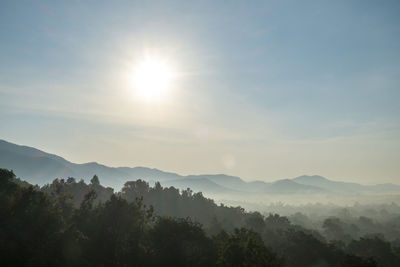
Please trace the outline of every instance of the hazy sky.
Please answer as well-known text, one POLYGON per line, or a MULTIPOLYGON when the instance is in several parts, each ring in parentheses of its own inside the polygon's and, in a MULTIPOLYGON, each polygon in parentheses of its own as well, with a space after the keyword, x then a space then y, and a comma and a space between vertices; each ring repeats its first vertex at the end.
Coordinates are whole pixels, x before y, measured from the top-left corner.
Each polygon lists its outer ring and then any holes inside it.
POLYGON ((31 146, 62 156, 71 161, 80 163, 94 161, 113 166, 148 166, 182 174, 223 173, 240 176, 248 180, 272 180, 307 174, 318 174, 334 179, 368 183, 383 182, 400 182, 400 1, 137 1, 2 1, 0 8, 0 139, 31 146), (143 59, 145 53, 166 60, 176 74, 167 94, 160 101, 144 101, 134 94, 130 78, 134 66, 143 59))

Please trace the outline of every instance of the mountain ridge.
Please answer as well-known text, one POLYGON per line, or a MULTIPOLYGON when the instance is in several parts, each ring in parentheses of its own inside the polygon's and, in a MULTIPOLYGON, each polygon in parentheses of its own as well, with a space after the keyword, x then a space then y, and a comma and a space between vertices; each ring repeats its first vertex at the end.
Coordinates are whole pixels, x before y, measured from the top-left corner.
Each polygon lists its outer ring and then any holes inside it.
POLYGON ((0 167, 14 170, 17 176, 30 182, 40 184, 50 183, 53 179, 73 177, 79 179, 89 179, 96 173, 105 185, 119 190, 126 181, 141 179, 153 183, 158 181, 164 186, 174 186, 180 189, 185 189, 189 187, 193 190, 205 193, 228 193, 232 194, 243 193, 272 194, 302 194, 313 193, 324 194, 332 192, 337 193, 382 192, 400 191, 400 186, 392 184, 362 185, 357 183, 334 181, 318 175, 304 175, 289 179, 281 179, 273 182, 255 181, 245 181, 239 177, 222 174, 182 175, 171 172, 165 172, 158 169, 139 166, 135 167, 111 167, 95 162, 89 162, 80 164, 71 162, 60 156, 48 153, 32 147, 10 143, 4 140, 0 140, 0 167))

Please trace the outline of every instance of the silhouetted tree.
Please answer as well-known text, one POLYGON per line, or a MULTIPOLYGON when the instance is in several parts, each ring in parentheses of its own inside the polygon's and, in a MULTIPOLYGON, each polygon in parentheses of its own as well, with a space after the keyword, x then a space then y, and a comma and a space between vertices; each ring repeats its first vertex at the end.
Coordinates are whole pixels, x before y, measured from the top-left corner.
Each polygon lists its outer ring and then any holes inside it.
POLYGON ((90 180, 91 184, 95 185, 99 185, 100 183, 99 179, 97 175, 94 175, 92 179, 90 180))
POLYGON ((223 232, 219 235, 215 237, 215 241, 218 247, 218 266, 226 266, 232 267, 236 266, 240 267, 249 266, 284 266, 283 261, 271 250, 265 246, 259 234, 247 229, 242 228, 240 229, 236 229, 233 234, 227 234, 223 232))
POLYGON ((355 240, 351 241, 347 248, 348 252, 357 256, 367 258, 372 257, 379 265, 386 266, 400 266, 400 257, 394 253, 392 249, 391 244, 376 236, 371 238, 360 238, 359 240, 355 240))
POLYGON ((199 224, 183 219, 158 218, 156 223, 150 231, 151 246, 153 249, 152 257, 154 266, 211 266, 215 265, 216 259, 216 250, 211 239, 207 237, 199 224))
POLYGON ((345 259, 341 262, 340 267, 378 267, 377 262, 370 258, 367 259, 352 255, 346 255, 345 259))
MULTIPOLYGON (((242 207, 228 207, 224 205, 216 205, 213 200, 205 198, 201 193, 194 193, 189 189, 181 191, 172 187, 164 188, 158 183, 153 187, 141 180, 126 183, 121 193, 114 194, 112 188, 105 188, 94 180, 89 184, 85 184, 83 180, 77 183, 74 178, 57 179, 41 188, 32 186, 16 178, 12 171, 0 169, 0 257, 2 266, 286 266, 306 267, 311 266, 378 266, 400 266, 400 242, 395 241, 391 244, 384 239, 384 235, 372 233, 382 226, 365 217, 354 217, 352 222, 349 215, 345 222, 337 218, 328 218, 323 224, 326 234, 336 241, 328 242, 318 233, 290 223, 287 217, 271 214, 266 217, 257 212, 248 213, 242 207), (355 229, 356 223, 368 235, 360 239, 351 240, 350 232, 355 229), (342 240, 349 237, 349 244, 342 240), (202 228, 203 223, 208 234, 202 228)), ((398 218, 393 218, 391 228, 395 229, 398 218)))

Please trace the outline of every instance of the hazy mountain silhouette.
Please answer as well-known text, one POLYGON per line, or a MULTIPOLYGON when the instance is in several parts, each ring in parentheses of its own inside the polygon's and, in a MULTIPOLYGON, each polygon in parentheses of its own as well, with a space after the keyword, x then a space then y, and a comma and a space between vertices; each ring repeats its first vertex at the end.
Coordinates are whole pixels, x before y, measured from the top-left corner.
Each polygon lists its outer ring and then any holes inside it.
POLYGON ((113 187, 118 191, 125 182, 140 179, 145 180, 151 183, 158 181, 164 186, 173 186, 180 189, 190 188, 194 191, 200 191, 213 194, 223 193, 236 194, 240 193, 297 194, 322 193, 361 193, 370 192, 377 193, 400 192, 400 186, 391 184, 382 184, 370 186, 362 185, 354 183, 333 181, 320 176, 302 176, 291 179, 284 179, 269 183, 261 181, 257 181, 247 182, 238 177, 222 174, 192 175, 184 176, 174 173, 166 172, 156 169, 141 167, 110 167, 94 162, 79 164, 73 163, 59 156, 42 151, 31 147, 18 145, 0 140, 0 167, 11 169, 15 172, 17 176, 31 183, 40 184, 50 183, 54 178, 64 178, 73 177, 77 179, 83 179, 87 181, 95 174, 99 176, 102 184, 113 187))
POLYGON ((270 184, 271 183, 261 182, 262 181, 247 182, 238 177, 234 176, 231 176, 223 174, 216 174, 212 175, 190 175, 185 177, 188 179, 206 179, 220 185, 235 191, 256 192, 263 192, 270 184))
POLYGON ((321 176, 316 175, 310 176, 304 175, 291 179, 300 184, 322 188, 333 192, 340 193, 349 193, 372 192, 380 193, 385 192, 400 192, 400 186, 392 184, 386 183, 388 184, 368 185, 362 185, 355 183, 347 182, 333 181, 321 176))
POLYGON ((170 179, 178 179, 182 177, 176 174, 164 172, 159 170, 141 167, 130 168, 126 167, 113 168, 94 162, 79 164, 68 161, 61 157, 51 154, 42 151, 31 147, 16 145, 0 139, 0 166, 6 168, 11 169, 21 178, 35 184, 43 184, 51 182, 55 178, 62 178, 73 177, 77 179, 84 179, 88 181, 94 174, 98 175, 104 185, 110 186, 119 189, 126 181, 139 179, 150 180, 156 180, 160 181, 170 179))
POLYGON ((275 182, 270 185, 270 186, 266 188, 266 191, 270 193, 274 193, 276 192, 288 194, 295 193, 326 193, 330 191, 316 186, 300 184, 290 179, 283 179, 275 182))

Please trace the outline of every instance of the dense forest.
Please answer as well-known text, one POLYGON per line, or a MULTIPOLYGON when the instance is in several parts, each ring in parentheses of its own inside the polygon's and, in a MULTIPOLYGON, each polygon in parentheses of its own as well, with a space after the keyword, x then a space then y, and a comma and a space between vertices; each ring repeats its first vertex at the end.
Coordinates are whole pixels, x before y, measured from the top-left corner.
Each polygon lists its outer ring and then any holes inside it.
POLYGON ((300 213, 287 217, 276 214, 262 214, 258 212, 248 212, 240 207, 229 207, 204 197, 201 193, 194 193, 189 189, 181 191, 172 187, 164 188, 157 182, 153 187, 141 180, 127 182, 120 192, 102 186, 96 174, 87 185, 83 180, 78 182, 73 178, 55 180, 51 183, 40 188, 17 179, 12 171, 0 168, 0 255, 3 266, 301 266, 400 266, 400 250, 398 217, 384 227, 367 217, 361 217, 350 222, 338 217, 331 217, 324 220, 320 232, 312 227, 308 217, 300 213))

